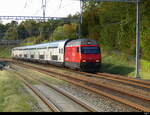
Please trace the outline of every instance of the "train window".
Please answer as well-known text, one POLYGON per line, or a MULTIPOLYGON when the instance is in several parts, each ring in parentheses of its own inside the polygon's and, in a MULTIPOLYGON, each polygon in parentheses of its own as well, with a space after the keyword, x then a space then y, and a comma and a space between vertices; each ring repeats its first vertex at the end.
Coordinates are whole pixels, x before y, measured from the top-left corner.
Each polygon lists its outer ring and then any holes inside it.
POLYGON ((34 55, 31 55, 31 58, 34 58, 34 55))
POLYGON ((81 47, 81 53, 84 54, 96 54, 100 53, 100 48, 98 47, 81 47))
POLYGON ((63 55, 63 48, 61 48, 60 50, 59 48, 59 53, 62 53, 63 55))
POLYGON ((39 55, 39 59, 44 59, 44 55, 39 55))
POLYGON ((52 55, 52 60, 58 60, 58 56, 56 55, 52 55))
POLYGON ((24 57, 27 58, 27 55, 25 53, 24 57))

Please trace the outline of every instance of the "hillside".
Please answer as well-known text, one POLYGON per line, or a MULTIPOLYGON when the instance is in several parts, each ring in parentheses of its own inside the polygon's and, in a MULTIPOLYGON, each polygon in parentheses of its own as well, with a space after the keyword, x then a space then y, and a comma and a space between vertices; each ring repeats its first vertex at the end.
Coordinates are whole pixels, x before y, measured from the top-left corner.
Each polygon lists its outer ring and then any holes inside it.
MULTIPOLYGON (((136 5, 133 3, 112 2, 102 2, 98 3, 90 2, 85 4, 83 16, 85 18, 83 19, 82 32, 83 36, 87 36, 87 37, 95 39, 104 47, 110 50, 117 50, 126 53, 126 55, 131 55, 135 56, 136 42, 136 5)), ((141 12, 140 11, 141 19, 140 29, 141 31, 140 35, 141 39, 141 58, 148 60, 150 60, 150 27, 150 6, 150 1, 146 0, 142 0, 140 4, 141 12)))
MULTIPOLYGON (((126 56, 126 54, 121 52, 115 51, 116 50, 112 51, 105 50, 104 48, 100 48, 102 49, 101 53, 102 51, 102 66, 100 70, 102 72, 104 72, 109 73, 122 75, 127 76, 135 77, 135 60, 134 56, 126 56)), ((146 80, 150 80, 150 61, 149 61, 142 59, 140 61, 140 76, 141 78, 146 80)))

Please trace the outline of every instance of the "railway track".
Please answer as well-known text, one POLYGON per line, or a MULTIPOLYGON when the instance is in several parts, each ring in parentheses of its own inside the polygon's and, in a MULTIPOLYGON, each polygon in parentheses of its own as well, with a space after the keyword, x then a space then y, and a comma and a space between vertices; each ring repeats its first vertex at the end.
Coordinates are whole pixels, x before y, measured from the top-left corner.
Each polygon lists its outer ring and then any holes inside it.
MULTIPOLYGON (((78 75, 78 74, 82 76, 80 77, 85 76, 87 76, 93 79, 97 78, 98 81, 103 81, 108 83, 108 87, 110 84, 117 87, 122 88, 123 92, 129 92, 129 91, 133 93, 135 92, 135 94, 134 95, 138 97, 140 97, 140 94, 143 94, 140 92, 143 92, 143 90, 146 96, 147 94, 147 98, 149 96, 150 98, 150 93, 148 93, 150 90, 150 86, 148 84, 150 83, 147 81, 139 80, 132 78, 128 78, 121 76, 119 76, 115 75, 117 76, 110 74, 104 75, 102 77, 102 73, 101 73, 95 74, 88 73, 84 72, 80 72, 78 71, 72 70, 65 68, 61 68, 61 70, 62 70, 75 73, 78 75), (112 76, 114 77, 111 77, 112 76), (136 81, 138 82, 135 82, 136 81)), ((52 66, 45 65, 44 64, 44 68, 41 64, 38 64, 39 67, 44 69, 49 70, 49 68, 52 66)), ((53 66, 51 67, 55 68, 60 70, 60 67, 53 66)), ((103 73, 103 75, 104 74, 105 74, 107 73, 103 73)), ((148 100, 149 102, 149 97, 148 100)), ((37 68, 37 65, 36 66, 37 68)))
MULTIPOLYGON (((122 83, 128 84, 134 86, 138 86, 140 88, 145 88, 150 89, 150 81, 146 81, 142 80, 129 77, 121 76, 122 75, 117 75, 105 73, 99 73, 95 74, 84 72, 77 71, 65 68, 61 68, 61 69, 62 70, 69 71, 83 75, 89 76, 93 78, 94 77, 100 78, 103 79, 110 80, 122 83)), ((37 65, 41 66, 45 65, 43 66, 48 68, 47 69, 50 67, 51 67, 55 68, 60 69, 60 67, 55 66, 51 65, 39 64, 37 65)))
POLYGON ((28 76, 28 78, 25 76, 25 73, 15 72, 20 76, 22 76, 22 78, 18 78, 22 81, 23 81, 24 84, 33 91, 36 95, 40 97, 43 102, 49 107, 52 112, 62 112, 62 108, 60 109, 56 106, 54 105, 56 105, 60 106, 57 104, 48 104, 50 103, 46 100, 48 99, 43 98, 44 96, 37 90, 31 85, 26 81, 30 81, 28 79, 31 79, 50 88, 51 89, 52 89, 63 95, 73 101, 80 106, 81 106, 86 110, 89 112, 97 112, 97 110, 85 103, 81 101, 75 97, 61 90, 56 87, 55 87, 52 85, 51 85, 47 82, 38 78, 36 78, 32 76, 28 76))
MULTIPOLYGON (((34 87, 28 82, 27 81, 25 78, 19 77, 17 78, 22 81, 25 85, 35 93, 42 101, 50 110, 50 111, 55 112, 60 112, 59 108, 57 108, 54 104, 49 101, 48 100, 41 92, 34 87)), ((23 76, 17 72, 16 74, 18 74, 18 76, 23 76)))
POLYGON ((150 112, 150 107, 149 109, 150 102, 150 98, 146 96, 142 95, 139 95, 129 92, 118 89, 111 86, 109 86, 106 84, 99 83, 91 78, 83 77, 82 78, 77 76, 70 76, 60 73, 59 73, 52 71, 36 67, 29 65, 28 65, 23 64, 19 66, 22 66, 26 68, 30 68, 38 71, 42 73, 44 73, 53 77, 55 77, 71 83, 87 89, 99 94, 110 98, 114 100, 122 103, 139 110, 145 112, 150 112), (118 95, 113 95, 116 94, 118 95), (142 101, 142 105, 141 103, 142 101), (104 90, 106 91, 103 91, 104 90))
MULTIPOLYGON (((127 78, 120 76, 118 76, 110 74, 104 73, 92 74, 83 72, 79 72, 72 70, 71 70, 72 72, 76 72, 76 73, 84 75, 89 76, 92 78, 94 77, 101 78, 109 80, 118 81, 116 82, 124 83, 140 87, 141 88, 145 88, 149 90, 150 89, 149 84, 149 82, 147 81, 139 80, 132 78, 127 78)), ((130 93, 127 91, 122 90, 115 88, 114 88, 110 86, 111 87, 106 87, 106 85, 109 86, 109 84, 105 84, 105 87, 104 84, 97 83, 96 81, 93 81, 94 80, 89 78, 85 79, 85 78, 80 79, 76 77, 71 77, 73 79, 77 79, 79 83, 82 81, 85 82, 95 85, 99 87, 107 88, 107 89, 119 92, 129 96, 141 99, 144 101, 148 101, 146 103, 148 102, 149 104, 150 98, 148 96, 144 96, 139 94, 130 93), (92 81, 92 84, 91 82, 92 81)), ((70 76, 63 75, 65 74, 60 74, 53 72, 49 70, 36 67, 29 65, 28 64, 28 68, 29 66, 33 69, 34 67, 34 69, 39 71, 43 73, 43 72, 54 77, 55 77, 54 74, 60 75, 59 76, 63 76, 65 78, 61 78, 66 81, 82 87, 84 87, 83 84, 80 84, 74 82, 73 80, 71 81, 67 78, 70 76)), ((145 107, 137 105, 133 103, 128 102, 128 99, 126 102, 123 100, 121 98, 119 102, 123 103, 139 110, 148 112, 150 111, 149 109, 149 105, 145 107)), ((110 96, 102 92, 100 94, 105 96, 111 98, 114 96, 112 95, 110 96)), ((92 89, 85 87, 86 88, 95 92, 98 92, 94 90, 96 89, 92 89)), ((115 100, 119 100, 118 99, 114 97, 113 99, 115 100)), ((66 69, 62 68, 60 69, 67 70, 69 69, 64 68, 66 69)), ((53 66, 57 68, 59 67, 53 66)), ((70 69, 68 70, 70 71, 70 69)), ((59 78, 60 80, 60 78, 60 77, 59 78)))
MULTIPOLYGON (((105 79, 110 80, 111 80, 123 83, 129 84, 135 86, 146 88, 150 89, 150 82, 148 81, 141 80, 129 77, 126 77, 119 75, 110 74, 106 73, 102 73, 92 74, 90 73, 77 71, 65 68, 61 68, 62 70, 76 72, 74 73, 82 74, 92 77, 96 77, 105 79)), ((60 67, 55 66, 51 65, 37 64, 41 66, 45 65, 43 66, 46 67, 54 67, 58 69, 60 69, 60 67)), ((16 61, 9 59, 1 59, 0 57, 0 60, 8 61, 12 62, 16 62, 16 61)))
POLYGON ((83 74, 88 76, 100 78, 108 80, 110 80, 122 83, 128 84, 134 86, 138 86, 139 88, 143 88, 150 89, 150 82, 136 79, 127 77, 123 77, 123 76, 116 75, 105 73, 92 74, 90 73, 81 72, 79 73, 83 73, 83 74))

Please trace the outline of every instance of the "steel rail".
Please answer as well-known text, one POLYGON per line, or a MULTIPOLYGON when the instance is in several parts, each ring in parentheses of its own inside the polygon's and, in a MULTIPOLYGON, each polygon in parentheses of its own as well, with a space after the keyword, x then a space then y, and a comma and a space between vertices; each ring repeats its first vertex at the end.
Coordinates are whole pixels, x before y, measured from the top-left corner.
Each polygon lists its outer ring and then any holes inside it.
MULTIPOLYGON (((132 85, 133 85, 145 88, 150 89, 150 86, 142 84, 146 82, 142 81, 138 80, 137 81, 141 83, 134 82, 136 81, 137 80, 134 81, 128 81, 132 79, 128 78, 127 79, 125 78, 121 78, 116 76, 118 75, 114 75, 114 76, 110 74, 106 75, 108 74, 93 74, 91 73, 79 72, 85 74, 86 75, 94 77, 93 76, 95 77, 102 78, 106 79, 120 82, 125 83, 132 85)), ((147 83, 148 85, 148 82, 145 83, 147 83)))
MULTIPOLYGON (((67 78, 60 78, 59 76, 59 79, 61 79, 67 82, 71 83, 75 85, 77 85, 81 87, 85 88, 94 92, 98 94, 102 95, 106 97, 108 97, 118 102, 120 102, 127 105, 139 110, 146 112, 149 112, 150 110, 150 109, 142 106, 134 103, 125 99, 120 98, 116 96, 106 93, 103 91, 98 90, 94 88, 92 88, 82 84, 83 83, 78 83, 72 80, 68 80, 67 78)), ((55 75, 51 74, 48 73, 48 75, 52 76, 53 77, 57 78, 55 75)))
MULTIPOLYGON (((105 73, 91 74, 93 73, 81 72, 77 71, 68 69, 66 68, 61 68, 61 69, 69 71, 75 72, 79 74, 90 75, 90 76, 94 76, 102 78, 103 76, 103 78, 112 80, 121 82, 126 83, 137 86, 150 89, 150 85, 149 87, 150 83, 149 81, 145 81, 137 79, 127 77, 123 76, 116 75, 105 73)), ((49 65, 52 66, 60 69, 60 67, 56 67, 57 66, 49 65)))
MULTIPOLYGON (((81 101, 75 97, 67 93, 66 93, 63 91, 51 85, 45 81, 38 78, 36 78, 32 76, 28 76, 30 79, 38 81, 40 83, 44 84, 44 85, 49 87, 49 88, 53 89, 59 93, 65 96, 66 97, 67 97, 73 101, 81 106, 91 112, 97 112, 97 110, 85 103, 81 101)), ((18 72, 18 74, 19 74, 19 73, 18 72)), ((20 73, 20 75, 21 75, 21 74, 20 73)), ((24 75, 24 77, 25 77, 25 76, 24 75)), ((27 77, 26 76, 26 78, 27 78, 27 77)))
POLYGON ((53 104, 48 102, 46 98, 39 92, 41 91, 39 91, 27 82, 24 78, 20 77, 21 76, 23 76, 17 72, 14 72, 19 75, 19 77, 18 78, 30 89, 45 103, 45 105, 47 105, 49 109, 53 112, 60 112, 60 110, 53 104))
POLYGON ((150 108, 144 107, 140 105, 134 103, 125 99, 123 99, 119 97, 106 93, 103 91, 101 91, 91 87, 89 87, 80 83, 75 82, 67 79, 62 79, 64 80, 71 83, 75 85, 77 85, 84 88, 94 92, 98 94, 102 95, 109 98, 121 103, 122 103, 129 106, 141 111, 146 112, 150 112, 150 108))
POLYGON ((34 79, 35 79, 41 83, 42 83, 47 86, 53 89, 61 94, 62 94, 66 97, 67 97, 76 103, 87 109, 88 111, 93 112, 97 112, 97 110, 96 110, 83 102, 70 95, 67 93, 66 93, 63 91, 57 88, 42 80, 35 78, 31 77, 34 79))
MULTIPOLYGON (((70 95, 67 93, 66 93, 63 91, 51 85, 43 80, 38 79, 32 76, 27 76, 31 78, 30 79, 38 81, 40 83, 44 84, 44 85, 49 87, 49 88, 53 89, 59 93, 70 99, 84 108, 91 112, 97 112, 97 110, 83 102, 76 98, 71 95, 70 95)), ((21 74, 20 73, 20 75, 21 75, 21 74)))
MULTIPOLYGON (((61 68, 61 69, 74 72, 81 74, 93 76, 99 77, 103 77, 103 78, 117 81, 127 83, 133 85, 139 86, 144 88, 148 88, 149 90, 150 86, 149 87, 150 83, 149 81, 145 81, 133 78, 125 77, 124 76, 111 74, 105 73, 91 74, 92 73, 81 72, 73 70, 72 70, 65 68, 61 68), (137 82, 139 83, 134 83, 137 82), (126 81, 123 81, 124 80, 126 81)), ((5 59, 5 61, 13 61, 10 59, 5 59)), ((54 66, 57 68, 59 67, 54 66)), ((1 57, 0 60, 2 60, 1 57)), ((51 64, 50 66, 52 66, 51 64)))
POLYGON ((95 79, 94 81, 92 78, 81 77, 83 78, 79 77, 75 76, 76 77, 72 76, 70 76, 60 73, 62 74, 54 72, 53 72, 49 70, 47 70, 40 68, 29 65, 26 65, 32 68, 38 69, 39 71, 39 69, 46 72, 51 72, 51 73, 66 77, 80 80, 86 82, 96 85, 102 87, 113 90, 114 91, 116 91, 120 93, 123 93, 130 96, 134 96, 134 97, 148 101, 150 101, 150 97, 143 96, 139 94, 135 93, 131 92, 133 93, 123 90, 125 89, 120 89, 113 86, 110 86, 109 84, 109 86, 105 84, 103 84, 99 82, 98 83, 95 79))
POLYGON ((137 82, 148 85, 150 85, 150 82, 149 81, 145 81, 133 78, 126 77, 119 75, 110 74, 106 73, 98 73, 98 75, 109 77, 112 77, 118 79, 116 78, 124 80, 129 80, 137 82))
MULTIPOLYGON (((83 85, 83 84, 72 81, 72 82, 70 80, 66 79, 67 76, 59 73, 59 74, 58 73, 47 70, 42 69, 40 68, 27 65, 25 66, 24 64, 24 67, 29 67, 38 71, 44 73, 53 77, 56 77, 57 79, 56 74, 58 75, 61 75, 61 77, 60 77, 58 78, 63 80, 70 82, 69 81, 71 82, 69 83, 73 83, 77 85, 77 83, 79 87, 80 86, 90 90, 96 92, 101 95, 103 95, 112 99, 120 102, 127 105, 139 110, 146 112, 150 112, 150 108, 145 107, 132 102, 125 99, 123 99, 121 98, 108 93, 98 90, 94 88, 88 87, 90 86, 83 85)), ((77 75, 76 77, 73 78, 76 79, 77 79, 77 75)), ((81 78, 82 80, 83 82, 83 78, 81 78)), ((22 64, 21 66, 23 66, 22 64)))
MULTIPOLYGON (((95 81, 95 82, 92 82, 92 79, 91 80, 88 80, 86 79, 86 82, 89 82, 90 81, 90 84, 91 82, 95 85, 97 85, 101 87, 107 88, 112 90, 117 91, 122 93, 126 93, 127 95, 132 96, 139 98, 139 99, 147 100, 147 101, 150 101, 150 97, 147 96, 144 96, 140 94, 134 93, 130 91, 130 92, 126 90, 123 89, 121 90, 121 89, 116 88, 114 89, 114 86, 110 86, 109 84, 107 87, 106 84, 100 84, 100 83, 98 83, 95 81)), ((139 84, 133 83, 134 85, 138 85, 139 84)), ((83 78, 78 80, 83 80, 83 78)), ((107 78, 112 80, 112 78, 107 78)), ((120 80, 116 79, 117 81, 120 81, 120 80)), ((145 87, 145 88, 149 88, 149 87, 145 87)), ((77 77, 75 79, 77 79, 77 77)), ((124 82, 124 81, 121 81, 124 82)), ((45 71, 45 70, 44 70, 45 71)), ((87 73, 86 74, 87 74, 87 73)), ((91 75, 91 74, 90 74, 91 75)), ((92 75, 93 75, 93 74, 92 75)), ((95 75, 95 74, 94 74, 95 75)), ((85 79, 84 79, 85 80, 85 79)))

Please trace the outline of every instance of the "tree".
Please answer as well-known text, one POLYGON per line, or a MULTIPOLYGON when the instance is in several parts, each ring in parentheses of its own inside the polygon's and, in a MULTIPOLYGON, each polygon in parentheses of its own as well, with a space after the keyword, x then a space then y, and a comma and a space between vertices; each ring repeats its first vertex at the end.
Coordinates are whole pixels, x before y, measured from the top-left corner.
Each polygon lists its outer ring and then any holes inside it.
POLYGON ((22 23, 17 27, 18 33, 18 38, 23 40, 29 37, 29 34, 24 25, 22 23))
POLYGON ((3 37, 3 39, 12 40, 14 40, 18 39, 18 33, 17 29, 18 23, 16 21, 12 21, 11 23, 6 24, 5 29, 6 29, 5 33, 3 37))
POLYGON ((5 36, 2 38, 9 40, 17 40, 18 39, 18 35, 17 30, 16 28, 11 27, 5 32, 5 36))
POLYGON ((0 38, 1 40, 4 36, 6 30, 5 29, 5 24, 4 26, 1 22, 0 25, 0 38))
POLYGON ((38 23, 36 21, 32 20, 28 20, 24 21, 21 23, 25 28, 27 32, 28 32, 30 37, 34 36, 38 36, 39 34, 39 28, 38 30, 39 26, 38 23))

